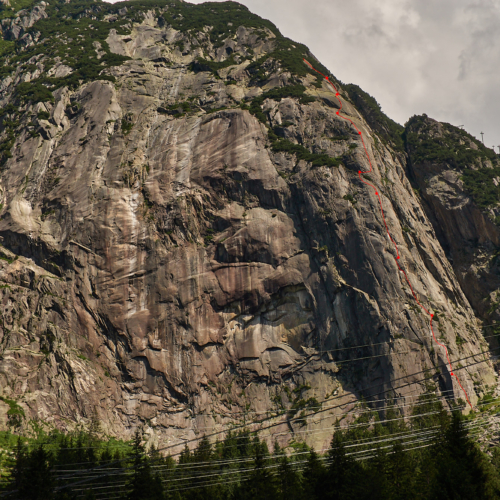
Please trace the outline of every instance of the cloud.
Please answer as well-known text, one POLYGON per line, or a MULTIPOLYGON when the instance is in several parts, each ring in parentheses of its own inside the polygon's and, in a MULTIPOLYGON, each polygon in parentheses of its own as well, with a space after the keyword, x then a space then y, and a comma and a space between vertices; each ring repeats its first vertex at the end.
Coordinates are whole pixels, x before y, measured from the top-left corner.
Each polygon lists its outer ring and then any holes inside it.
MULTIPOLYGON (((436 1, 388 0, 239 0, 253 12, 272 21, 285 36, 305 44, 337 78, 346 83, 355 83, 375 97, 389 116, 400 123, 406 122, 412 115, 425 113, 434 118, 457 125, 465 124, 465 129, 477 137, 484 131, 486 145, 500 144, 500 101, 497 96, 500 80, 500 29, 500 3, 496 0, 442 0, 436 1)), ((203 3, 198 0, 191 3, 203 3)))
POLYGON ((468 43, 462 50, 460 54, 460 65, 459 80, 466 80, 467 78, 482 77, 492 78, 499 72, 494 62, 495 60, 500 62, 498 57, 500 54, 500 32, 498 28, 500 20, 500 6, 491 2, 481 2, 468 6, 458 13, 456 21, 469 35, 469 39, 468 43))

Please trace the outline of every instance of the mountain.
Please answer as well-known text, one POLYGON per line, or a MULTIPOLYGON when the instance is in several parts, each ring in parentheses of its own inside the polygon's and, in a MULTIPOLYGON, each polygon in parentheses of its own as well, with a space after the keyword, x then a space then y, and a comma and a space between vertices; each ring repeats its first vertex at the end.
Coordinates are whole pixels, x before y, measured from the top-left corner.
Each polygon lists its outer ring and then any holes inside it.
POLYGON ((331 426, 339 418, 350 420, 365 401, 382 412, 387 401, 396 399, 404 414, 421 394, 436 391, 440 397, 465 401, 465 392, 473 405, 496 387, 496 374, 487 355, 475 356, 490 349, 480 326, 497 320, 498 194, 499 158, 464 131, 424 116, 411 118, 404 129, 383 114, 377 102, 357 86, 340 83, 303 45, 283 37, 275 26, 234 2, 194 5, 178 0, 146 0, 120 3, 10 0, 0 11, 2 36, 0 79, 0 259, 2 412, 4 425, 26 427, 33 418, 67 430, 97 414, 106 432, 127 439, 141 424, 160 445, 263 420, 286 441, 289 433, 297 440, 308 430, 308 442, 319 447, 329 443, 331 426), (431 336, 428 317, 414 299, 399 262, 420 301, 432 314, 437 339, 447 346, 456 377, 451 377, 445 351, 431 336), (357 172, 370 170, 364 144, 374 171, 362 177, 379 192, 389 232, 399 248, 398 262, 380 211, 379 199, 357 172), (304 62, 304 58, 332 81, 340 93, 342 111, 329 83, 304 62))

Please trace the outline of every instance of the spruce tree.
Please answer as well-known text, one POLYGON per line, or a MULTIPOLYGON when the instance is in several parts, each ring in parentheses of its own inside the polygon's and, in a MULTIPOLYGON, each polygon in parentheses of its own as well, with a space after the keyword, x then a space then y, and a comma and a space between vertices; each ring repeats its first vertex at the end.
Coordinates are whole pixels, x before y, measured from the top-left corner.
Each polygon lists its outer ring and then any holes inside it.
POLYGON ((189 475, 194 476, 199 476, 199 479, 194 477, 189 481, 192 487, 199 485, 201 487, 187 491, 185 497, 190 500, 218 500, 221 487, 220 484, 221 478, 217 474, 217 468, 211 462, 213 459, 213 449, 207 437, 203 436, 193 454, 193 463, 197 465, 189 471, 189 475))
POLYGON ((279 490, 279 498, 282 500, 299 500, 303 498, 303 491, 301 477, 300 475, 290 462, 289 458, 284 454, 279 460, 279 466, 277 470, 277 479, 279 490))
POLYGON ((431 498, 442 500, 466 500, 470 499, 481 500, 489 498, 488 489, 488 475, 484 457, 476 443, 473 442, 463 424, 463 420, 460 414, 454 413, 450 423, 441 429, 444 438, 437 451, 436 466, 438 472, 437 479, 431 498))
POLYGON ((344 433, 338 429, 333 436, 330 449, 328 453, 329 461, 328 475, 325 484, 326 489, 325 494, 325 498, 332 500, 343 500, 348 498, 349 488, 353 483, 353 477, 356 467, 353 459, 347 455, 344 442, 345 440, 344 433))
POLYGON ((151 467, 149 459, 145 455, 142 443, 142 432, 138 429, 134 436, 132 454, 132 474, 128 484, 129 492, 127 496, 128 500, 164 500, 162 483, 158 476, 152 474, 151 467))
POLYGON ((19 449, 20 463, 16 466, 15 477, 16 486, 18 491, 18 498, 21 500, 50 500, 54 498, 55 479, 52 465, 53 459, 52 455, 46 451, 44 444, 39 444, 35 449, 30 452, 25 452, 19 449))
POLYGON ((304 483, 304 498, 310 500, 322 500, 324 491, 323 490, 323 486, 326 480, 326 475, 327 471, 321 460, 320 460, 318 455, 312 448, 309 453, 303 473, 304 483))
POLYGON ((240 500, 252 500, 256 499, 263 500, 276 500, 278 494, 275 479, 273 475, 268 468, 269 462, 267 459, 269 453, 265 442, 260 442, 257 437, 253 442, 254 452, 254 469, 250 474, 248 480, 242 483, 236 492, 234 498, 240 500))
POLYGON ((385 450, 378 448, 373 458, 364 463, 363 477, 360 483, 362 494, 360 494, 360 498, 368 498, 371 500, 390 500, 388 473, 389 468, 388 463, 389 459, 385 450))
POLYGON ((410 451, 405 451, 399 439, 392 447, 392 451, 388 458, 386 466, 388 479, 390 485, 389 490, 389 497, 393 500, 411 500, 415 499, 415 494, 414 487, 416 480, 414 472, 415 464, 413 463, 410 451))

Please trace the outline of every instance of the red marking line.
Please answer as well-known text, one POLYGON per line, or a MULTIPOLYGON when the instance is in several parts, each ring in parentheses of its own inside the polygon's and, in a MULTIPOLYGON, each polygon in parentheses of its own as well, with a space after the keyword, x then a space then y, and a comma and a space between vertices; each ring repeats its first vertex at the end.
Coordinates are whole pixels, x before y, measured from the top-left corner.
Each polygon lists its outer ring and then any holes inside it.
POLYGON ((469 399, 467 393, 461 384, 459 378, 454 374, 449 356, 447 347, 437 341, 433 328, 433 319, 434 315, 420 303, 407 275, 405 271, 400 265, 400 256, 398 246, 391 235, 387 225, 382 203, 381 197, 375 186, 363 179, 362 174, 367 174, 373 171, 372 163, 365 144, 362 133, 350 118, 340 115, 342 108, 342 102, 339 96, 338 90, 329 78, 316 69, 305 59, 302 60, 314 71, 324 77, 334 90, 335 94, 339 102, 339 109, 336 113, 341 118, 347 121, 351 124, 361 137, 364 150, 370 166, 369 171, 358 171, 358 176, 362 182, 373 189, 378 199, 381 213, 385 228, 389 238, 395 247, 396 253, 395 261, 399 271, 403 273, 406 281, 416 302, 430 318, 430 328, 435 342, 444 349, 449 366, 450 376, 456 379, 466 398, 469 405, 473 409, 469 399))

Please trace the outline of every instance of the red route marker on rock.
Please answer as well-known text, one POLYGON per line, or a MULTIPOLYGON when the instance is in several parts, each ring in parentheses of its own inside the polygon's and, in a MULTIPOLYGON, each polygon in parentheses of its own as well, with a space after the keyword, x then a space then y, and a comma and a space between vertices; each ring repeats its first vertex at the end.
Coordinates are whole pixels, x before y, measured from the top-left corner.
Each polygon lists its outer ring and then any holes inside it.
POLYGON ((362 183, 373 188, 379 200, 380 208, 383 221, 389 238, 395 247, 396 253, 395 261, 399 271, 403 273, 406 281, 416 302, 421 308, 430 318, 430 329, 435 342, 444 349, 449 366, 451 377, 455 377, 460 387, 464 393, 469 406, 473 409, 467 394, 460 381, 453 371, 451 362, 448 354, 448 350, 446 346, 438 342, 435 336, 432 323, 434 315, 420 303, 415 293, 406 273, 399 263, 400 258, 398 246, 391 235, 387 225, 381 199, 377 190, 372 184, 364 180, 360 175, 369 173, 373 171, 371 160, 369 155, 361 132, 350 118, 339 115, 342 108, 342 102, 339 96, 338 90, 332 82, 330 81, 328 76, 324 75, 313 67, 306 59, 302 60, 314 71, 323 76, 328 83, 333 87, 335 94, 339 103, 339 110, 335 113, 343 119, 349 122, 356 130, 361 137, 364 150, 370 166, 370 170, 363 172, 359 169, 358 175, 362 183))

